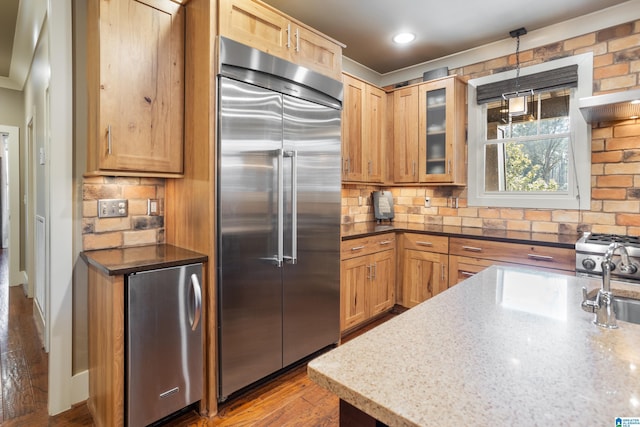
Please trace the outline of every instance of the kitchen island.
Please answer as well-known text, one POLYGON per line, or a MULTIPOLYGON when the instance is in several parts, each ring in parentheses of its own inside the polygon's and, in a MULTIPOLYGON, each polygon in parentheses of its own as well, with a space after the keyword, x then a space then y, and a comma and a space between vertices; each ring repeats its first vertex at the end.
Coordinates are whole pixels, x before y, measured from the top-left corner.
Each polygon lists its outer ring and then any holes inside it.
MULTIPOLYGON (((598 280, 509 267, 493 266, 353 340, 309 362, 308 372, 311 379, 341 398, 341 425, 354 424, 343 417, 356 415, 361 420, 379 421, 391 426, 498 425, 615 425, 615 417, 640 417, 640 325, 619 321, 619 329, 607 330, 592 324, 593 315, 581 309, 582 285, 591 290, 601 286, 598 280)), ((612 281, 612 288, 628 295, 640 293, 640 287, 612 281)))

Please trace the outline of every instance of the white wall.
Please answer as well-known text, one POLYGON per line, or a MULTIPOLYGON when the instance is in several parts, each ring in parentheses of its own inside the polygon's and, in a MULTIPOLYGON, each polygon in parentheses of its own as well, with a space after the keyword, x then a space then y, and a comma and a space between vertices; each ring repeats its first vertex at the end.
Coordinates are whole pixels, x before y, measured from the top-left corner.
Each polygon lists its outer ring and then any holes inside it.
MULTIPOLYGON (((26 127, 29 121, 33 118, 34 127, 32 147, 35 153, 45 149, 45 140, 48 132, 45 128, 45 117, 48 109, 45 103, 45 92, 49 84, 50 75, 49 54, 49 42, 47 37, 40 37, 32 64, 32 68, 24 87, 25 121, 22 125, 26 127)), ((45 193, 46 187, 44 179, 44 165, 39 165, 37 161, 33 162, 34 156, 32 151, 31 161, 35 179, 34 185, 35 193, 32 198, 35 202, 34 206, 35 214, 45 216, 45 193)), ((45 35, 48 29, 48 25, 45 21, 42 31, 45 35)), ((28 144, 27 138, 21 138, 21 144, 28 144)), ((24 153, 30 152, 27 148, 24 153)))
POLYGON ((0 88, 0 124, 5 125, 18 127, 22 128, 24 121, 24 103, 23 92, 15 90, 3 88, 0 88))
POLYGON ((49 41, 51 74, 50 85, 50 144, 51 148, 48 153, 48 217, 48 242, 50 289, 49 301, 51 349, 49 359, 49 414, 55 414, 68 409, 72 404, 88 398, 88 385, 86 373, 75 377, 72 372, 72 300, 73 296, 72 275, 74 260, 73 251, 73 93, 72 22, 72 0, 48 0, 49 41))
POLYGON ((73 92, 71 0, 31 0, 35 8, 46 7, 46 16, 40 31, 31 68, 24 86, 24 127, 31 117, 35 117, 35 159, 31 159, 35 172, 34 213, 44 217, 47 231, 46 244, 47 311, 49 315, 47 327, 50 336, 49 357, 49 414, 56 414, 87 397, 86 373, 78 382, 72 375, 72 296, 73 238, 73 119, 72 98, 73 92), (38 161, 41 148, 44 153, 44 166, 38 161), (45 95, 49 87, 49 102, 45 95))
MULTIPOLYGON (((24 135, 23 130, 24 116, 24 93, 20 91, 4 88, 0 88, 0 125, 16 127, 19 129, 16 136, 16 140, 24 135)), ((8 207, 8 189, 3 181, 0 182, 2 198, 2 248, 8 248, 8 207)), ((1 147, 2 165, 2 175, 6 178, 8 167, 7 156, 4 150, 4 144, 1 147)), ((16 266, 19 260, 11 258, 10 261, 16 266)), ((14 183, 10 183, 19 187, 19 179, 14 183)), ((19 209, 19 206, 15 206, 14 209, 19 209)))

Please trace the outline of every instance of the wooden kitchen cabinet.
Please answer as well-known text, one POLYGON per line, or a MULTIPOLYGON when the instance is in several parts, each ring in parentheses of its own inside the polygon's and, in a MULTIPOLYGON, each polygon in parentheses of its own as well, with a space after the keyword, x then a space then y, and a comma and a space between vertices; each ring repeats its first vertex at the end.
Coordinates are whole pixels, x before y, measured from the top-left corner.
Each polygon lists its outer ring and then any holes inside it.
POLYGON ((219 5, 219 31, 221 35, 289 61, 303 66, 338 80, 342 77, 342 45, 282 13, 276 9, 257 0, 220 0, 219 5))
POLYGON ((455 75, 442 78, 394 91, 394 182, 399 183, 415 183, 449 185, 464 185, 466 181, 466 143, 465 120, 466 115, 465 94, 465 83, 455 75))
POLYGON ((436 236, 413 233, 405 233, 402 238, 402 303, 404 307, 410 308, 430 298, 447 289, 448 279, 448 236, 436 236))
POLYGON ((91 264, 88 270, 88 289, 89 361, 89 397, 87 401, 87 405, 96 426, 101 427, 111 426, 116 427, 124 426, 125 408, 124 404, 125 384, 125 288, 123 275, 107 275, 91 264))
POLYGON ((473 258, 455 255, 449 255, 449 287, 453 286, 492 265, 503 265, 509 263, 503 263, 498 261, 478 258, 473 258))
POLYGON ((365 90, 364 136, 363 135, 364 157, 363 163, 365 175, 364 181, 372 183, 382 183, 384 174, 384 158, 386 150, 386 143, 385 139, 386 131, 386 107, 387 99, 386 94, 383 90, 371 85, 366 85, 365 90))
POLYGON ((393 232, 379 235, 344 241, 341 245, 341 313, 340 317, 341 331, 345 331, 361 324, 381 313, 387 311, 392 308, 395 302, 395 236, 393 232))
POLYGON ((185 14, 181 5, 169 0, 124 0, 118 1, 90 0, 87 9, 87 61, 88 115, 87 174, 111 175, 160 176, 168 177, 181 175, 183 171, 184 90, 184 46, 185 14))
MULTIPOLYGON (((89 396, 87 400, 87 406, 92 416, 94 425, 98 427, 121 427, 127 424, 125 419, 126 403, 127 354, 126 349, 127 335, 127 298, 129 275, 153 270, 160 271, 167 268, 207 262, 208 256, 171 245, 150 245, 134 247, 81 252, 80 256, 87 264, 87 287, 89 358, 89 396)), ((170 365, 165 369, 173 369, 170 365)))
POLYGON ((399 89, 393 92, 393 103, 394 107, 393 116, 393 177, 395 183, 412 183, 418 181, 418 145, 419 141, 418 126, 419 102, 419 90, 417 85, 405 88, 399 89))
POLYGON ((383 90, 344 73, 343 77, 344 89, 344 95, 342 115, 342 143, 343 181, 350 182, 358 182, 381 183, 383 179, 383 155, 385 147, 384 138, 386 127, 386 95, 383 90))
POLYGON ((342 181, 361 181, 363 178, 363 170, 362 166, 364 154, 363 153, 363 121, 365 98, 365 83, 344 73, 343 78, 344 93, 342 115, 342 181))
POLYGON ((575 274, 575 251, 572 249, 530 244, 494 241, 476 239, 452 237, 450 241, 449 274, 449 287, 454 285, 491 265, 505 265, 530 267, 541 270, 566 274, 575 274))

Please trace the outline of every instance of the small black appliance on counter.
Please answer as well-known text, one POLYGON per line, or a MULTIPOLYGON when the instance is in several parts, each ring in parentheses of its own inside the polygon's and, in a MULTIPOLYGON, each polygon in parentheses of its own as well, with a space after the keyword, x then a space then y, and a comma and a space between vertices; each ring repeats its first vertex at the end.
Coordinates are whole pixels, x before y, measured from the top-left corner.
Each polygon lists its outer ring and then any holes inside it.
POLYGON ((379 222, 383 220, 387 220, 392 221, 394 217, 393 199, 391 191, 373 191, 372 194, 372 201, 374 208, 374 215, 375 219, 379 222))

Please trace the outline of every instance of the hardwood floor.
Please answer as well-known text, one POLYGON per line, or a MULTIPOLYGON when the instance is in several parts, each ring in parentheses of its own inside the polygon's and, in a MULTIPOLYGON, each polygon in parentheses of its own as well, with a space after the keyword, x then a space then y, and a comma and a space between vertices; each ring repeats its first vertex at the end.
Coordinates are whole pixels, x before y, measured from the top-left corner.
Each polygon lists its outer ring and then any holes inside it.
MULTIPOLYGON (((54 417, 47 417, 47 388, 48 360, 39 340, 32 315, 33 301, 24 296, 22 287, 8 287, 6 250, 0 252, 0 362, 2 381, 2 391, 0 395, 0 426, 5 427, 37 427, 41 426, 66 427, 94 426, 86 403, 79 404, 70 410, 54 417)), ((168 427, 257 426, 338 426, 339 399, 307 378, 306 364, 301 364, 243 394, 221 405, 218 414, 211 418, 201 418, 193 411, 167 421, 161 425, 168 427)), ((344 343, 396 315, 389 313, 344 338, 344 343)))
POLYGON ((1 379, 0 408, 0 419, 2 426, 46 425, 47 420, 41 416, 43 412, 46 416, 48 361, 47 356, 43 349, 33 320, 32 299, 26 298, 22 286, 8 288, 8 250, 0 250, 0 375, 1 379))

